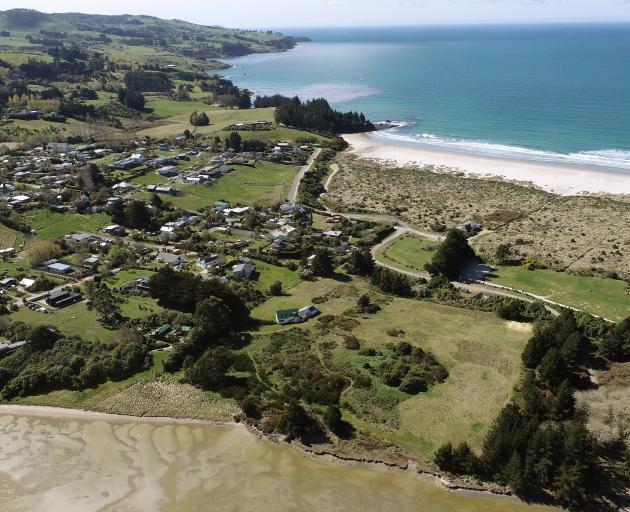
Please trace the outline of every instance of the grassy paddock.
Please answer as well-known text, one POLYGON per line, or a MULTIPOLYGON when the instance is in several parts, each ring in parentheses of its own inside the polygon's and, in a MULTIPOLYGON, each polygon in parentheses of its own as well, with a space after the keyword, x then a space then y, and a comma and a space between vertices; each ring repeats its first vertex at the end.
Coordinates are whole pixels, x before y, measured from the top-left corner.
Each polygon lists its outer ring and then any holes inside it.
POLYGON ((387 246, 378 250, 376 254, 378 260, 388 264, 398 269, 408 271, 416 272, 424 270, 424 265, 430 261, 439 244, 435 242, 418 236, 410 235, 403 235, 395 240, 387 246))
MULTIPOLYGON (((98 314, 94 311, 89 311, 85 301, 58 310, 50 309, 48 314, 30 310, 24 307, 11 315, 11 320, 24 322, 33 325, 53 325, 66 335, 79 336, 88 340, 118 340, 118 332, 104 327, 98 322, 98 314)), ((163 310, 157 305, 155 300, 147 297, 130 296, 121 304, 122 314, 132 319, 141 318, 163 310), (143 311, 138 307, 143 305, 143 311)))
POLYGON ((111 224, 111 218, 107 215, 103 213, 93 215, 65 214, 55 213, 41 209, 29 212, 24 216, 26 221, 36 232, 37 236, 44 239, 53 240, 75 232, 84 231, 93 232, 100 228, 111 224))
MULTIPOLYGON (((213 205, 216 201, 224 199, 234 204, 270 206, 284 200, 287 196, 290 186, 298 171, 298 167, 266 163, 258 163, 255 168, 244 166, 237 166, 235 171, 218 179, 213 185, 184 185, 178 186, 181 193, 177 196, 162 195, 163 199, 181 208, 194 211, 213 205)), ((141 193, 137 196, 145 198, 150 196, 146 193, 141 193)))
POLYGON ((401 423, 398 429, 388 431, 372 428, 378 434, 426 457, 444 442, 450 440, 454 442, 468 441, 473 448, 479 449, 483 438, 492 420, 509 399, 520 374, 520 355, 530 334, 530 325, 502 321, 494 315, 406 299, 395 299, 375 315, 361 323, 352 333, 368 346, 378 347, 386 343, 398 341, 387 335, 387 329, 400 329, 406 332, 403 339, 434 354, 449 371, 449 378, 442 384, 436 385, 427 392, 410 397, 397 405, 401 423))
POLYGON ((619 321, 630 316, 630 299, 626 293, 627 284, 623 281, 605 278, 581 276, 548 270, 527 270, 521 266, 499 267, 491 282, 524 290, 573 307, 614 320, 619 321))

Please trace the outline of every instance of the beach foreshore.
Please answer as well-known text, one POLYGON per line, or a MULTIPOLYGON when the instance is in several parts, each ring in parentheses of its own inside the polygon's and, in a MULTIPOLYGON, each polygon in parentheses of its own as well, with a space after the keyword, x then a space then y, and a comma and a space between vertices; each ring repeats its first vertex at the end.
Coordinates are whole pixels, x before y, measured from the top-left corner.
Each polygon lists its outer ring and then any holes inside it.
MULTIPOLYGON (((212 421, 208 420, 165 417, 133 416, 51 406, 0 404, 0 416, 39 418, 72 422, 106 422, 113 424, 143 423, 157 425, 175 425, 232 428, 247 432, 264 441, 283 444, 284 436, 265 434, 254 426, 245 422, 229 421, 212 421)), ((487 482, 483 483, 474 481, 466 477, 445 476, 429 469, 418 461, 400 457, 380 457, 381 454, 362 453, 350 454, 322 447, 308 446, 298 441, 294 441, 285 445, 315 459, 331 460, 352 464, 362 464, 412 472, 423 478, 427 478, 439 484, 449 491, 477 495, 483 495, 511 500, 518 500, 507 488, 487 482)))
POLYGON ((529 184, 561 195, 573 195, 582 193, 605 194, 630 194, 630 172, 599 170, 548 163, 494 157, 436 150, 420 146, 416 147, 386 143, 376 139, 368 134, 349 134, 342 137, 351 145, 350 152, 365 158, 391 162, 397 165, 431 165, 437 168, 455 170, 484 177, 501 177, 507 180, 529 184))

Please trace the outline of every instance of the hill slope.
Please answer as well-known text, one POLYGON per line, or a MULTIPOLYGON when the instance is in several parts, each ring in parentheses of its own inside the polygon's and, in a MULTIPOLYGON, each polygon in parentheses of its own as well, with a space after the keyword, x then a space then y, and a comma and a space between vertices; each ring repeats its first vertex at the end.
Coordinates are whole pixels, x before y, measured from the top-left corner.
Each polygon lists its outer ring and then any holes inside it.
POLYGON ((0 30, 11 32, 9 36, 0 37, 0 47, 15 49, 23 46, 33 50, 33 45, 44 48, 70 43, 96 50, 114 57, 129 52, 150 57, 160 53, 169 53, 197 60, 204 60, 238 56, 254 53, 281 51, 295 47, 295 39, 273 32, 259 32, 200 25, 179 20, 165 20, 151 16, 125 15, 110 16, 75 13, 65 13, 49 14, 27 9, 0 10, 0 30))

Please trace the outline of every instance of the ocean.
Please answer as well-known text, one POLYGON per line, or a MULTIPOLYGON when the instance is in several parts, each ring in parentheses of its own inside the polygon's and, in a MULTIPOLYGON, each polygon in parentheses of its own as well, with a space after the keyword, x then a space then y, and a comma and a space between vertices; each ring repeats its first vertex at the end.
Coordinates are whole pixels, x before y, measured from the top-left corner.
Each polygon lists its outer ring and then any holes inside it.
POLYGON ((421 145, 436 149, 512 158, 630 170, 630 25, 625 24, 585 25, 366 28, 338 29, 283 29, 285 33, 308 36, 313 40, 285 53, 253 55, 227 61, 234 67, 222 73, 239 85, 261 94, 281 93, 302 98, 325 97, 337 109, 362 111, 373 121, 398 121, 401 127, 376 134, 383 142, 421 145))

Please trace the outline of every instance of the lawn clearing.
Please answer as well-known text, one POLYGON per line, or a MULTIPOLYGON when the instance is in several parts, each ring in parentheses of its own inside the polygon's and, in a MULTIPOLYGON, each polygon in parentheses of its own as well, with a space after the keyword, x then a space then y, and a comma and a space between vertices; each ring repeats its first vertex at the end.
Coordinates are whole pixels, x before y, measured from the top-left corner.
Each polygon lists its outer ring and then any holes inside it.
MULTIPOLYGON (((118 340, 118 331, 104 328, 98 320, 97 312, 88 310, 85 300, 61 309, 50 309, 48 314, 37 311, 32 311, 25 307, 20 308, 17 312, 11 313, 11 320, 20 321, 33 325, 53 325, 66 335, 79 336, 87 340, 118 340)), ((121 304, 122 314, 131 319, 143 318, 151 314, 163 311, 157 304, 155 300, 147 297, 127 296, 125 302, 121 304)))
POLYGON ((400 270, 415 272, 424 272, 424 265, 430 261, 438 246, 438 243, 418 236, 406 234, 397 238, 390 244, 385 247, 378 250, 376 256, 378 260, 400 270))
MULTIPOLYGON (((218 179, 213 185, 177 185, 180 192, 179 196, 162 195, 163 200, 173 203, 177 207, 192 211, 196 211, 207 208, 219 200, 225 200, 234 205, 239 204, 251 206, 270 206, 286 199, 291 184, 299 170, 298 167, 258 162, 255 168, 247 166, 237 166, 235 171, 218 179)), ((149 194, 140 192, 137 197, 148 198, 149 194)))
POLYGON ((623 281, 597 277, 588 277, 554 271, 549 269, 537 270, 528 270, 521 266, 498 267, 490 281, 494 283, 515 288, 539 295, 584 311, 618 321, 630 316, 630 298, 627 294, 627 284, 623 281))
POLYGON ((69 234, 76 232, 94 232, 101 228, 111 224, 111 219, 106 213, 101 213, 92 215, 70 214, 63 214, 51 212, 43 209, 31 211, 24 215, 25 221, 35 230, 38 237, 49 240, 54 240, 69 234))
POLYGON ((277 266, 258 260, 253 260, 257 268, 256 272, 258 275, 256 282, 256 287, 263 292, 268 292, 272 283, 279 280, 282 284, 284 293, 295 286, 301 281, 297 273, 285 267, 277 266))

